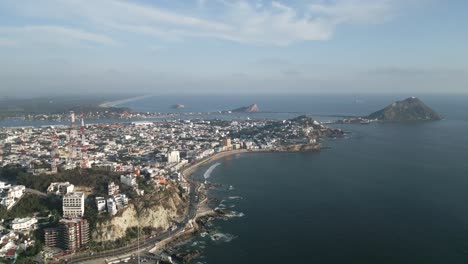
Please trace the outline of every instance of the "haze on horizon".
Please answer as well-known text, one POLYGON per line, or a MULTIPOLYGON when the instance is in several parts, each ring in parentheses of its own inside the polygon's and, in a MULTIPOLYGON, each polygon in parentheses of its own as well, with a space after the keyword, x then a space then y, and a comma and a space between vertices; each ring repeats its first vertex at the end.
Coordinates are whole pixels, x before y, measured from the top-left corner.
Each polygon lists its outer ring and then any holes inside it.
POLYGON ((136 1, 114 0, 85 1, 75 0, 2 0, 0 5, 0 90, 3 96, 37 96, 53 94, 132 93, 260 93, 390 93, 466 93, 468 89, 468 31, 467 2, 462 0, 278 0, 274 1, 254 0, 140 0, 136 1))

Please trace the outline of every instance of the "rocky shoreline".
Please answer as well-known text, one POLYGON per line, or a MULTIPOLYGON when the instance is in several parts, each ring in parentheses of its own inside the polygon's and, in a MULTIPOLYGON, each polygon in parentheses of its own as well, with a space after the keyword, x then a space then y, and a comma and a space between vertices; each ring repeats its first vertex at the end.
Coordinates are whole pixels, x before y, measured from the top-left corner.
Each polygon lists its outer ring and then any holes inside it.
MULTIPOLYGON (((171 249, 183 244, 197 235, 202 234, 210 234, 209 224, 210 220, 232 216, 235 213, 227 209, 219 208, 209 204, 210 199, 208 196, 209 187, 203 183, 197 182, 196 194, 201 201, 197 204, 198 211, 194 218, 189 220, 182 231, 175 234, 155 244, 155 246, 148 252, 157 255, 164 253, 169 256, 174 260, 186 263, 197 257, 202 253, 197 250, 193 250, 170 254, 171 249)), ((250 153, 274 153, 285 152, 283 153, 294 152, 319 151, 321 149, 321 145, 317 143, 309 144, 297 144, 283 145, 274 149, 260 149, 246 150, 248 149, 233 150, 217 153, 185 168, 181 172, 184 177, 187 181, 196 181, 190 177, 203 166, 223 158, 239 154, 250 153)))

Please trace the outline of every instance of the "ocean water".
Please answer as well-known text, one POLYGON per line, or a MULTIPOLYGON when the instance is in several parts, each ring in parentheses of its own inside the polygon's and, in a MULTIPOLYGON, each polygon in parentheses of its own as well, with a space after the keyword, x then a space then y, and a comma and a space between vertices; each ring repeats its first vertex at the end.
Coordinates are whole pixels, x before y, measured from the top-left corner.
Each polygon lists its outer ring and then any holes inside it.
MULTIPOLYGON (((237 217, 215 220, 213 229, 219 234, 224 234, 213 239, 209 236, 195 238, 194 248, 202 248, 203 255, 192 263, 417 263, 468 263, 468 98, 461 96, 425 96, 422 100, 446 117, 443 121, 422 123, 402 124, 342 125, 340 127, 350 133, 348 137, 324 142, 329 148, 318 152, 296 153, 266 153, 244 154, 225 158, 214 168, 209 164, 194 175, 204 181, 203 175, 209 170, 210 176, 209 181, 222 186, 211 191, 211 195, 219 199, 220 206, 234 210, 237 217)), ((404 97, 385 96, 337 97, 329 96, 321 99, 317 97, 301 98, 289 97, 258 103, 260 107, 272 111, 299 111, 323 114, 365 114, 381 108, 392 101, 404 97)))
MULTIPOLYGON (((228 264, 233 263, 409 263, 468 263, 468 95, 418 95, 422 100, 446 118, 442 121, 422 123, 400 124, 339 125, 350 134, 345 138, 323 142, 328 148, 318 152, 296 153, 260 153, 231 156, 211 164, 196 172, 194 177, 212 182, 221 185, 211 191, 211 195, 219 199, 220 206, 234 210, 237 214, 232 218, 215 220, 213 228, 218 235, 213 239, 209 236, 195 238, 188 247, 202 249, 202 256, 192 263, 228 264)), ((273 113, 236 115, 230 117, 262 117, 285 118, 308 112, 319 119, 328 119, 330 115, 364 115, 382 108, 397 99, 403 99, 412 95, 329 95, 257 96, 164 96, 148 98, 123 105, 139 111, 172 112, 171 104, 181 103, 187 105, 183 112, 199 112, 227 110, 255 103, 263 110, 273 113)))

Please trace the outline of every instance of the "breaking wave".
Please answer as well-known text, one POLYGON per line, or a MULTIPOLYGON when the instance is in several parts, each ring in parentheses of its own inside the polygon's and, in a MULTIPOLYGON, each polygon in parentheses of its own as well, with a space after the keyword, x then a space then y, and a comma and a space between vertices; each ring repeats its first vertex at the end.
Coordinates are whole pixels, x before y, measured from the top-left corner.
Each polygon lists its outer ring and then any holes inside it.
POLYGON ((225 242, 227 243, 232 241, 232 240, 236 238, 236 236, 229 234, 216 233, 210 236, 213 241, 225 242))
POLYGON ((211 177, 211 175, 213 171, 217 166, 221 165, 221 163, 217 162, 219 163, 216 163, 209 167, 206 171, 203 176, 204 176, 205 179, 209 179, 207 178, 211 177))

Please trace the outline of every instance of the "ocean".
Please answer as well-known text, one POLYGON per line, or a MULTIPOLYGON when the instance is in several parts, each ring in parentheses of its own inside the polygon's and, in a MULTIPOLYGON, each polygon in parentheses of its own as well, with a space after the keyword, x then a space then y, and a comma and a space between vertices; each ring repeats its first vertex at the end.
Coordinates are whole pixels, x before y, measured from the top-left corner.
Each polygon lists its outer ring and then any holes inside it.
MULTIPOLYGON (((203 254, 192 263, 226 264, 235 263, 373 263, 434 263, 447 264, 468 263, 468 95, 417 95, 420 99, 444 116, 444 120, 436 122, 353 125, 332 125, 346 130, 346 138, 322 141, 327 148, 319 152, 291 153, 251 153, 228 157, 207 165, 195 173, 194 177, 221 186, 211 190, 209 194, 219 200, 219 205, 237 212, 236 218, 214 220, 212 228, 218 236, 198 236, 186 244, 186 248, 199 249, 203 254)), ((382 108, 394 101, 412 95, 368 95, 222 96, 163 96, 147 98, 122 105, 138 111, 172 112, 171 105, 180 103, 186 106, 181 112, 200 112, 226 110, 257 103, 260 109, 270 113, 233 115, 224 118, 248 118, 265 117, 283 119, 307 112, 320 120, 330 119, 334 115, 365 115, 382 108)))
MULTIPOLYGON (((318 152, 294 153, 265 153, 243 154, 226 158, 208 165, 193 175, 201 180, 206 180, 221 186, 210 191, 211 195, 219 200, 219 206, 237 211, 237 218, 215 220, 212 228, 217 236, 198 237, 187 243, 184 248, 199 249, 203 253, 193 263, 370 263, 468 263, 468 96, 424 95, 421 99, 445 117, 444 121, 402 124, 339 125, 349 134, 346 138, 323 141, 328 148, 318 152)), ((140 109, 162 109, 171 103, 182 103, 188 105, 183 111, 213 111, 257 103, 262 110, 274 112, 303 112, 315 115, 365 115, 394 101, 408 96, 363 95, 327 96, 209 97, 172 98, 170 103, 160 98, 148 98, 140 102, 133 102, 133 107, 140 109)))

